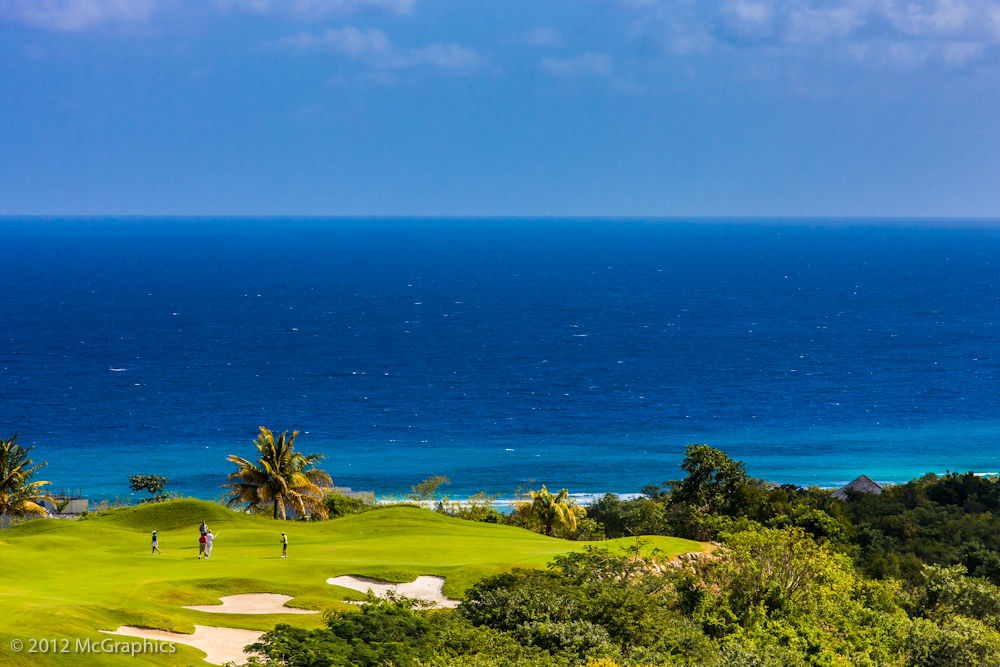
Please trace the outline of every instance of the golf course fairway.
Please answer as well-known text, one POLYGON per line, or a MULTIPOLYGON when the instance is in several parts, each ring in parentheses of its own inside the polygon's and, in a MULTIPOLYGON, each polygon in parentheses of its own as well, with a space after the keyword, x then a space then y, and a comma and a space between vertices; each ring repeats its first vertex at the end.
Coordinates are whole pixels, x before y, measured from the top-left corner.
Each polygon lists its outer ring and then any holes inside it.
MULTIPOLYGON (((279 622, 309 628, 321 626, 321 614, 223 614, 189 610, 182 606, 220 604, 220 596, 248 593, 274 593, 294 596, 287 606, 317 610, 353 608, 342 600, 363 598, 357 592, 326 584, 328 577, 356 575, 394 582, 408 582, 423 574, 445 577, 444 594, 458 599, 478 579, 516 567, 543 567, 553 556, 594 546, 620 551, 636 542, 632 539, 586 542, 563 541, 509 526, 464 521, 412 506, 391 506, 323 522, 282 522, 236 512, 210 502, 188 499, 114 510, 75 520, 35 519, 0 531, 0 665, 157 665, 207 665, 201 651, 177 643, 175 653, 95 653, 76 649, 112 637, 116 642, 130 639, 101 633, 127 625, 184 633, 195 632, 195 624, 266 631, 279 622), (217 536, 211 560, 198 560, 198 527, 203 519, 217 536), (150 535, 157 529, 162 555, 150 555, 150 535), (281 559, 280 532, 288 533, 288 559, 281 559)), ((655 548, 666 554, 702 551, 704 544, 677 538, 643 537, 644 550, 655 548)))

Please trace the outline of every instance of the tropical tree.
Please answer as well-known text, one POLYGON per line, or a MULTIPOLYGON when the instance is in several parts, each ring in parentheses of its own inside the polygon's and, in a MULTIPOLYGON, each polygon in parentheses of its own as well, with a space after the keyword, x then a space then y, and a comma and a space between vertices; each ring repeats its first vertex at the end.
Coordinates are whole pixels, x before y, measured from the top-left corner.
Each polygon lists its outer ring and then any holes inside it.
POLYGON ((249 510, 273 505, 273 518, 287 519, 289 511, 298 517, 311 513, 326 519, 327 512, 323 502, 325 487, 332 484, 331 477, 324 471, 315 467, 316 463, 325 457, 318 454, 304 455, 294 450, 294 441, 299 432, 295 430, 289 438, 286 432, 275 438, 271 431, 261 425, 255 444, 260 455, 256 463, 232 454, 227 459, 238 466, 238 471, 227 476, 230 483, 222 486, 231 490, 232 496, 228 501, 228 507, 244 503, 249 510))
POLYGON ((688 474, 683 480, 671 482, 672 490, 671 501, 676 505, 686 505, 705 513, 723 513, 733 505, 738 505, 750 480, 746 473, 742 462, 733 460, 723 452, 707 445, 688 445, 681 467, 688 474))
POLYGON ((18 433, 8 439, 0 438, 0 514, 13 518, 23 518, 30 515, 44 516, 47 512, 39 502, 50 497, 41 488, 50 483, 46 481, 31 481, 36 471, 47 463, 32 465, 33 461, 27 457, 33 447, 23 448, 16 444, 18 433))
POLYGON ((562 489, 557 495, 549 492, 544 484, 541 491, 530 491, 530 501, 523 501, 516 504, 515 509, 538 520, 543 528, 546 535, 552 535, 555 529, 564 529, 571 532, 576 529, 577 515, 583 513, 580 508, 570 506, 567 501, 568 493, 567 489, 562 489))
POLYGON ((444 485, 450 485, 451 481, 448 477, 442 476, 435 476, 427 479, 415 486, 411 487, 411 493, 408 498, 419 501, 436 500, 438 488, 444 485))
POLYGON ((151 494, 151 498, 141 500, 140 503, 151 502, 160 502, 169 498, 169 494, 164 493, 164 487, 169 483, 168 479, 162 476, 154 475, 128 475, 130 489, 137 492, 146 491, 151 494))

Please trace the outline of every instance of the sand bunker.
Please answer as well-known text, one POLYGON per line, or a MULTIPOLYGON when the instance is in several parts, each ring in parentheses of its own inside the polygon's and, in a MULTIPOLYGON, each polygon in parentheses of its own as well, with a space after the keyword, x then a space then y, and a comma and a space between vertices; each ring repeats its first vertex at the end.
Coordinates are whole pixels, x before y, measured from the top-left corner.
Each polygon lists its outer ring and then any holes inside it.
POLYGON ((262 632, 240 629, 195 625, 196 631, 192 634, 185 634, 128 626, 119 627, 116 631, 106 633, 188 645, 198 649, 206 653, 205 662, 220 665, 230 662, 241 664, 246 663, 250 654, 243 653, 243 648, 258 641, 263 634, 262 632))
POLYGON ((433 576, 420 576, 413 582, 397 584, 361 577, 351 576, 340 576, 326 580, 329 584, 367 593, 369 589, 376 595, 383 597, 389 591, 393 591, 398 595, 432 602, 438 606, 454 608, 458 606, 461 601, 444 596, 443 592, 444 578, 433 576))
POLYGON ((277 594, 241 594, 221 597, 222 604, 211 605, 185 606, 184 609, 213 613, 248 614, 315 614, 319 611, 301 609, 285 606, 285 603, 293 598, 289 596, 277 594))

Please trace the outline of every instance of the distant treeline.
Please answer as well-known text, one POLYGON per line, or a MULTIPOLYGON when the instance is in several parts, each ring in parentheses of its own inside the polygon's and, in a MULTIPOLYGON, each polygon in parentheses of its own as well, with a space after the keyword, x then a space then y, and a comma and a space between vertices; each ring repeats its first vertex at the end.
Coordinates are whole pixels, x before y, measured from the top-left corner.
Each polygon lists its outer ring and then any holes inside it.
POLYGON ((778 486, 746 475, 743 464, 708 446, 690 446, 683 465, 688 476, 679 481, 665 482, 664 487, 646 486, 641 498, 626 501, 610 494, 587 507, 587 517, 601 524, 608 538, 636 535, 663 534, 713 541, 724 533, 760 527, 799 527, 820 543, 830 543, 832 548, 851 557, 862 572, 877 579, 896 578, 913 584, 921 579, 924 564, 963 565, 973 575, 1000 586, 1000 516, 1000 478, 953 473, 941 477, 931 473, 904 484, 886 487, 880 495, 849 491, 847 502, 834 498, 829 490, 785 485, 778 486))

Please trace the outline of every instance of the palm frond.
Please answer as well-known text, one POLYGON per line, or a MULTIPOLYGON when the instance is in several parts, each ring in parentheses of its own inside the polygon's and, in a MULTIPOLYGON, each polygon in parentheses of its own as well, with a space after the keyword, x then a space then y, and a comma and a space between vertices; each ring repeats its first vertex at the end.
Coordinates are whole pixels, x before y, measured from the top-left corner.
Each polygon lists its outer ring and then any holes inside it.
POLYGON ((50 497, 42 488, 50 483, 49 481, 30 481, 34 475, 45 463, 32 465, 33 461, 28 456, 33 447, 23 448, 16 444, 18 433, 7 439, 0 438, 0 514, 6 514, 19 519, 29 515, 39 515, 44 516, 46 512, 39 502, 50 497))
POLYGON ((294 441, 299 432, 295 430, 290 436, 286 432, 275 437, 274 433, 262 426, 254 443, 259 455, 255 463, 234 455, 229 456, 228 460, 237 466, 238 470, 227 477, 230 484, 224 485, 232 495, 228 501, 229 506, 244 504, 250 509, 257 509, 268 505, 273 507, 274 516, 280 515, 284 520, 289 515, 304 516, 310 513, 327 516, 321 501, 324 491, 321 485, 332 485, 332 479, 326 472, 315 467, 315 463, 323 459, 322 455, 316 454, 304 455, 294 450, 294 441))

